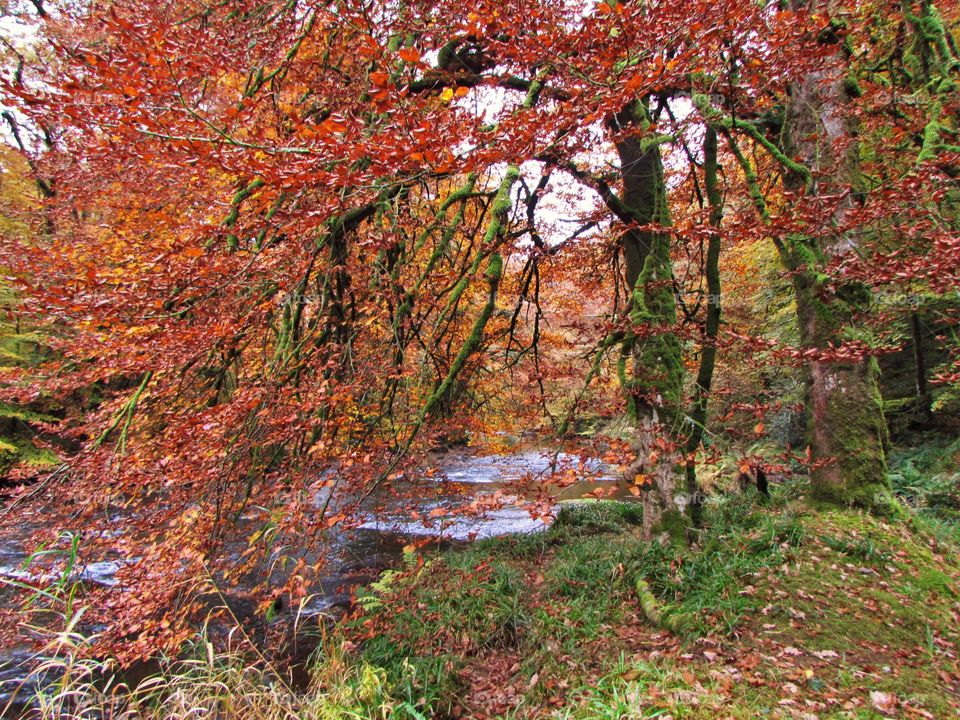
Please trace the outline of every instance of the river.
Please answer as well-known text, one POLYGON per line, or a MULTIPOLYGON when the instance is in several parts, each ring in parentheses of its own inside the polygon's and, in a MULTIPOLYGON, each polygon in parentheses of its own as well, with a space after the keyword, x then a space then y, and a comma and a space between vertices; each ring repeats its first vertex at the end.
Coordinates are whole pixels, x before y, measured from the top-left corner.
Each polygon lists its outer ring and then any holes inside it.
MULTIPOLYGON (((419 501, 387 501, 361 518, 355 528, 334 533, 326 547, 325 572, 311 589, 311 601, 297 612, 302 616, 334 613, 349 606, 353 589, 374 579, 381 570, 398 562, 404 547, 412 541, 430 539, 439 547, 510 534, 541 532, 547 528, 551 517, 543 512, 561 502, 591 495, 601 489, 608 495, 623 496, 615 472, 596 461, 583 461, 575 455, 532 446, 503 454, 479 454, 459 447, 430 455, 424 465, 424 472, 412 481, 418 483, 419 501), (566 469, 565 479, 545 486, 542 481, 552 468, 566 469), (531 513, 531 501, 539 509, 531 513)), ((28 674, 34 661, 32 649, 25 645, 0 649, 0 709, 28 674)), ((23 565, 29 556, 29 549, 15 537, 0 541, 0 578, 16 580, 26 577, 23 565)), ((90 562, 77 570, 74 577, 84 583, 114 586, 123 557, 90 562)), ((30 523, 24 523, 24 535, 31 531, 30 523)), ((0 601, 13 595, 5 592, 0 601)), ((283 613, 275 622, 284 622, 283 613)))

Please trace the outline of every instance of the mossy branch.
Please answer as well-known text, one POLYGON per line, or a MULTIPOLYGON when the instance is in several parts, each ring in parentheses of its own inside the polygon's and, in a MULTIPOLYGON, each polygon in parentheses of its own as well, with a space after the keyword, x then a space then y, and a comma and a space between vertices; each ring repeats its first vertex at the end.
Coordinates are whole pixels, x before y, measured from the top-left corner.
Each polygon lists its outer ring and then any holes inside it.
POLYGON ((504 230, 509 212, 512 206, 511 195, 512 188, 519 177, 519 168, 515 165, 510 165, 499 187, 491 207, 491 219, 483 238, 483 245, 470 267, 458 281, 434 324, 434 333, 440 328, 450 313, 457 304, 465 291, 473 275, 477 272, 484 256, 485 249, 494 246, 498 238, 504 234, 504 230))
POLYGON ((531 81, 524 100, 523 105, 523 109, 531 109, 537 102, 544 87, 544 80, 551 70, 550 66, 545 66, 536 74, 535 78, 531 81))
POLYGON ((659 628, 665 629, 677 635, 684 635, 693 622, 690 614, 677 612, 670 608, 661 604, 653 594, 648 583, 642 578, 638 578, 635 582, 635 586, 644 615, 651 624, 659 628))
POLYGON ((429 237, 437 228, 443 220, 452 205, 456 203, 467 199, 473 192, 477 178, 477 173, 470 173, 465 184, 448 195, 441 204, 435 216, 433 221, 420 235, 414 245, 413 249, 414 253, 418 252, 426 242, 429 237))
POLYGON ((316 12, 312 12, 307 19, 304 28, 285 55, 282 62, 272 71, 265 73, 262 65, 255 73, 251 72, 243 97, 251 98, 267 83, 279 75, 298 54, 302 45, 311 32, 316 20, 316 12))
MULTIPOLYGON (((732 134, 725 128, 720 128, 736 161, 741 168, 748 188, 748 193, 760 217, 765 223, 769 223, 771 218, 765 198, 760 188, 758 178, 750 161, 744 154, 732 134)), ((787 247, 779 237, 772 234, 771 238, 786 269, 795 269, 797 264, 796 259, 792 256, 787 247)))
MULTIPOLYGON (((503 271, 503 260, 498 253, 492 252, 485 272, 489 287, 487 302, 476 319, 469 335, 458 353, 446 375, 433 391, 424 404, 411 430, 406 446, 410 444, 429 414, 449 391, 468 359, 481 345, 484 330, 496 307, 496 297, 503 271)), ((519 167, 511 164, 502 180, 491 208, 491 218, 484 236, 484 247, 495 246, 498 239, 504 235, 506 223, 511 207, 511 189, 519 177, 519 167)), ((469 272, 458 282, 454 297, 449 300, 436 327, 459 299, 465 289, 483 254, 482 250, 477 256, 469 272)))
POLYGON ((793 160, 785 155, 782 150, 769 140, 751 123, 731 117, 727 117, 720 111, 711 105, 707 96, 700 94, 694 94, 692 100, 707 122, 720 128, 736 131, 741 131, 764 148, 773 158, 790 171, 803 178, 808 185, 812 182, 812 173, 807 167, 793 160))
POLYGON ((766 223, 770 218, 769 212, 765 198, 760 188, 758 178, 754 169, 748 158, 744 154, 732 134, 725 128, 721 129, 728 146, 743 173, 750 197, 759 215, 766 223))
MULTIPOLYGON (((406 292, 403 299, 396 312, 393 323, 393 331, 396 336, 402 325, 413 309, 416 298, 424 284, 429 278, 434 268, 450 246, 457 231, 462 224, 465 214, 462 206, 444 230, 439 241, 427 261, 412 289, 406 292)), ((472 192, 476 177, 471 175, 466 186, 451 194, 443 204, 438 212, 436 221, 421 235, 415 246, 414 253, 421 248, 429 235, 438 224, 440 220, 454 202, 465 200, 472 192)), ((483 253, 478 256, 468 275, 475 273, 483 253)))
POLYGON ((93 448, 99 447, 113 431, 123 423, 118 444, 121 453, 124 452, 128 430, 130 426, 140 399, 153 376, 153 371, 147 371, 137 389, 127 402, 123 405, 109 426, 93 443, 93 448))
POLYGON ((940 118, 942 111, 942 104, 938 99, 932 103, 930 111, 930 119, 924 128, 922 148, 917 157, 916 163, 918 165, 935 160, 940 144, 940 139, 941 127, 940 118))
MULTIPOLYGON (((241 204, 255 192, 266 184, 261 178, 256 178, 246 186, 238 190, 231 201, 230 209, 222 224, 228 229, 232 230, 235 226, 239 218, 239 212, 241 204)), ((236 235, 232 232, 226 236, 227 245, 229 249, 236 249, 239 241, 236 235)))
POLYGON ((482 344, 483 332, 496 307, 496 297, 503 270, 503 261, 499 254, 495 253, 491 255, 487 268, 486 275, 489 286, 488 299, 474 323, 470 333, 457 355, 443 380, 437 386, 421 409, 417 420, 412 430, 412 434, 416 433, 422 425, 428 415, 447 394, 469 358, 482 344))

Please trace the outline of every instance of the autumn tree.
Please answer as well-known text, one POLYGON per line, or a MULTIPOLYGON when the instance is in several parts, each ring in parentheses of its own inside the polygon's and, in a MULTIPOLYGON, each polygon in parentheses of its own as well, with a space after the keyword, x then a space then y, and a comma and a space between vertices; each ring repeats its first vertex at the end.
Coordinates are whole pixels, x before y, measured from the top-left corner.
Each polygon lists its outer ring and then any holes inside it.
MULTIPOLYGON (((809 364, 810 460, 817 494, 839 502, 866 501, 883 482, 883 425, 871 346, 850 335, 879 265, 856 272, 851 260, 864 258, 883 215, 864 186, 857 130, 866 113, 853 87, 847 15, 817 2, 770 8, 746 0, 573 4, 547 2, 267 4, 121 3, 46 6, 36 41, 50 58, 5 74, 2 83, 34 175, 47 186, 45 231, 1 250, 24 313, 53 336, 55 354, 41 367, 5 376, 2 401, 25 403, 40 392, 96 398, 94 409, 64 427, 85 449, 72 461, 70 478, 33 498, 89 531, 90 542, 136 558, 119 576, 130 593, 114 635, 175 645, 187 635, 191 602, 213 582, 230 584, 283 554, 287 585, 262 587, 263 608, 281 591, 302 598, 318 562, 306 547, 374 510, 383 493, 403 491, 405 473, 432 444, 483 426, 478 409, 486 404, 543 420, 558 435, 617 378, 617 411, 631 419, 627 442, 609 439, 634 491, 643 496, 646 536, 679 542, 695 520, 696 464, 704 443, 716 356, 730 341, 719 312, 719 262, 728 227, 776 243, 795 291, 802 347, 775 348, 788 361, 809 364), (692 272, 705 303, 686 308, 678 268, 692 272), (514 409, 497 397, 514 377, 532 401, 514 409), (121 536, 107 508, 122 508, 137 521, 121 536), (684 247, 706 243, 702 262, 679 257, 684 247), (222 549, 238 538, 249 545, 238 562, 222 549), (683 207, 680 191, 701 197, 696 211, 683 207)), ((938 119, 930 135, 949 136, 955 126, 938 119)), ((948 38, 924 40, 940 53, 948 38)))
MULTIPOLYGON (((817 14, 825 25, 819 31, 821 67, 800 77, 792 84, 784 115, 783 149, 791 162, 784 179, 785 187, 820 215, 820 223, 807 234, 784 238, 781 253, 794 281, 801 342, 807 347, 819 350, 830 349, 842 341, 858 305, 870 301, 865 286, 852 282, 827 287, 817 273, 825 260, 857 251, 859 229, 850 225, 850 212, 863 185, 860 175, 855 115, 851 107, 853 77, 844 40, 844 15, 831 13, 828 3, 794 3, 793 11, 817 14)), ((885 456, 886 431, 875 358, 854 358, 846 362, 813 358, 809 366, 807 409, 813 459, 832 459, 811 472, 814 490, 818 496, 840 502, 873 505, 875 493, 887 487, 885 456)))

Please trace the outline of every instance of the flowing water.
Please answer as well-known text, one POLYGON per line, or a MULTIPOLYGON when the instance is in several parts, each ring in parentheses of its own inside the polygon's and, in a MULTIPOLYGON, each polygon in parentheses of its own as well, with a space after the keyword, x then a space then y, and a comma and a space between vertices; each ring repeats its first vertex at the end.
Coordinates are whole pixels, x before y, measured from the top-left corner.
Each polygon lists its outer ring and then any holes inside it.
MULTIPOLYGON (((479 455, 460 448, 432 455, 426 464, 432 469, 413 479, 418 499, 414 502, 379 498, 378 507, 361 517, 357 527, 335 533, 326 549, 325 573, 314 586, 309 604, 297 611, 301 615, 329 614, 349 606, 353 589, 374 579, 379 571, 398 562, 407 543, 430 538, 440 547, 516 533, 533 533, 545 530, 550 522, 549 510, 562 501, 581 498, 602 489, 608 494, 622 495, 615 472, 596 462, 581 462, 575 455, 532 447, 505 454, 479 455), (544 483, 545 478, 558 470, 559 482, 544 483)), ((0 649, 0 708, 29 672, 32 653, 28 646, 0 649)), ((0 541, 0 577, 15 581, 28 577, 22 566, 29 556, 26 547, 15 538, 0 541)), ((112 558, 86 564, 73 577, 84 583, 113 586, 126 558, 112 558)), ((230 609, 241 615, 253 610, 239 603, 230 609)), ((43 682, 34 676, 30 684, 43 682)), ((30 530, 25 522, 24 537, 30 530)), ((8 596, 0 594, 0 603, 8 596)), ((117 518, 118 527, 124 519, 117 518)))

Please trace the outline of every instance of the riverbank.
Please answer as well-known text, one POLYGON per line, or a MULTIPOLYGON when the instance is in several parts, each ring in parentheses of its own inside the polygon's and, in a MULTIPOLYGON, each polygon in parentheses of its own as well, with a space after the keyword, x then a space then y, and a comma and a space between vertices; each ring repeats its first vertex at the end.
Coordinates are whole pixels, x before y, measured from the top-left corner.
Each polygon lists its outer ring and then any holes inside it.
MULTIPOLYGON (((637 506, 619 503, 583 503, 566 506, 549 532, 483 541, 462 550, 426 557, 407 552, 403 564, 359 594, 355 612, 322 638, 322 650, 305 688, 292 690, 270 666, 198 644, 193 661, 172 663, 140 693, 136 717, 180 718, 203 707, 223 718, 420 718, 549 717, 574 719, 646 717, 701 718, 805 718, 956 717, 960 708, 960 603, 960 566, 952 533, 913 514, 886 520, 851 511, 813 511, 796 486, 777 487, 769 501, 750 495, 720 499, 709 507, 709 525, 697 550, 669 550, 639 542, 637 506), (641 603, 636 581, 643 580, 653 593, 656 613, 641 603)), ((93 706, 111 703, 125 693, 91 691, 73 670, 75 682, 62 684, 62 691, 93 706)), ((68 717, 63 705, 44 716, 68 717)))
POLYGON ((890 522, 853 512, 816 512, 788 491, 780 493, 769 508, 740 497, 716 504, 700 550, 673 552, 639 543, 629 514, 617 506, 572 508, 546 536, 488 543, 395 577, 380 590, 377 607, 354 620, 360 656, 370 667, 381 668, 387 685, 402 697, 416 698, 424 716, 603 718, 636 717, 956 717, 960 675, 957 663, 959 569, 952 541, 932 534, 917 518, 890 522), (662 615, 655 626, 636 589, 641 578, 652 590, 662 615))

